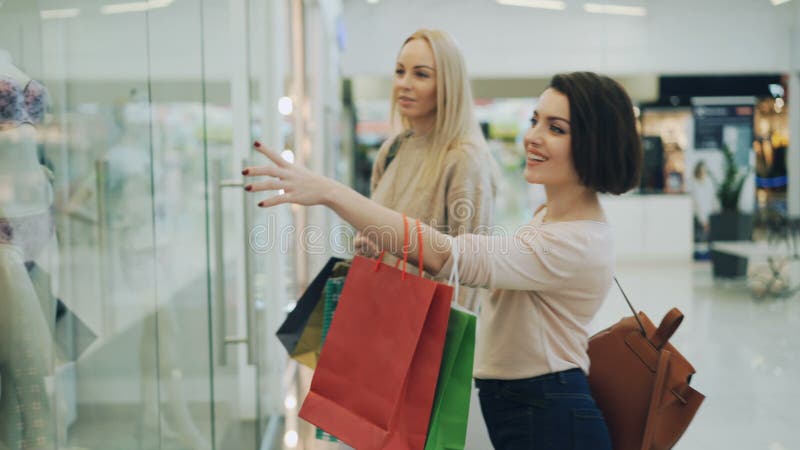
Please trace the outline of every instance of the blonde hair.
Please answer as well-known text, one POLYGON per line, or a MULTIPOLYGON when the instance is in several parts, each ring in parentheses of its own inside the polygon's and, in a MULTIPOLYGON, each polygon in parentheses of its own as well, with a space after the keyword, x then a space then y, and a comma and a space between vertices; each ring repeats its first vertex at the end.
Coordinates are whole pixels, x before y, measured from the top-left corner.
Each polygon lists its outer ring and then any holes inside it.
MULTIPOLYGON (((473 97, 463 56, 454 39, 447 33, 441 30, 429 29, 419 29, 405 40, 400 50, 410 41, 418 39, 425 41, 430 47, 434 56, 436 76, 436 119, 431 134, 431 148, 435 150, 428 155, 428 163, 421 172, 421 182, 426 184, 437 179, 443 168, 447 152, 462 145, 471 144, 486 149, 486 143, 475 119, 473 111, 473 97)), ((410 128, 410 123, 399 111, 396 97, 392 94, 391 105, 391 121, 397 132, 401 133, 410 128)))

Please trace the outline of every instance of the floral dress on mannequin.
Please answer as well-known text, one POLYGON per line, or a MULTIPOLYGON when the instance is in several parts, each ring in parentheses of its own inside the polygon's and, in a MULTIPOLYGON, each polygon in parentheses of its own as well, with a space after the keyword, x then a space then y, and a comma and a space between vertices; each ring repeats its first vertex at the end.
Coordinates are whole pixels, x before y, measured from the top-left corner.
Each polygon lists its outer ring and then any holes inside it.
POLYGON ((54 236, 54 225, 52 211, 53 194, 49 172, 39 161, 35 124, 41 123, 45 111, 47 95, 44 87, 37 81, 23 78, 23 74, 10 63, 4 51, 0 57, 0 312, 0 420, 0 448, 12 450, 54 448, 55 439, 51 403, 45 381, 52 373, 53 361, 51 325, 54 321, 55 306, 50 299, 38 295, 29 271, 38 255, 54 236))

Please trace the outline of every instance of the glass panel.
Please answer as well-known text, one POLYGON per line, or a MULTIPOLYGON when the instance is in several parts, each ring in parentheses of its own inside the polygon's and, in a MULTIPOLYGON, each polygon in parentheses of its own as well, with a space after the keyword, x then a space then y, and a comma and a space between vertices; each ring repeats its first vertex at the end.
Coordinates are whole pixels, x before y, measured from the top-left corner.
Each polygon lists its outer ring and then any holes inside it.
MULTIPOLYGON (((159 421, 157 331, 153 317, 157 303, 154 277, 156 266, 153 242, 152 172, 147 61, 147 27, 145 14, 109 14, 94 2, 78 2, 79 14, 76 18, 43 20, 43 48, 46 62, 54 59, 52 83, 62 85, 62 95, 53 108, 61 139, 52 143, 57 179, 64 179, 59 185, 59 239, 63 236, 60 274, 70 288, 64 291, 65 303, 99 336, 84 353, 76 358, 75 394, 76 422, 66 429, 63 423, 65 445, 100 449, 107 445, 111 435, 121 448, 151 447, 158 444, 159 421), (82 213, 97 220, 83 221, 82 213), (97 40, 98 35, 114 38, 97 40)), ((66 398, 67 386, 56 393, 66 398)))
POLYGON ((285 433, 284 409, 296 411, 298 392, 288 399, 285 390, 286 355, 274 335, 293 296, 294 247, 280 241, 294 219, 288 206, 265 213, 245 203, 239 172, 254 137, 279 150, 291 135, 291 120, 277 114, 277 98, 286 94, 289 1, 272 2, 209 0, 169 0, 121 4, 76 0, 67 7, 55 0, 0 0, 0 200, 0 439, 0 449, 65 448, 106 449, 112 439, 116 448, 219 448, 232 449, 281 448, 298 440, 285 433), (255 234, 261 230, 268 239, 259 243, 255 234))
POLYGON ((249 119, 247 73, 246 32, 247 2, 234 2, 219 0, 203 0, 202 36, 205 78, 203 84, 206 95, 205 109, 211 253, 210 263, 213 306, 212 323, 214 376, 213 383, 216 448, 240 450, 257 448, 257 435, 255 380, 256 369, 249 357, 247 341, 252 333, 252 324, 248 329, 249 311, 245 272, 247 257, 245 253, 246 238, 243 208, 245 197, 241 184, 242 163, 249 151, 249 119))
POLYGON ((213 436, 211 324, 212 304, 209 292, 210 283, 209 262, 213 256, 208 247, 209 211, 207 196, 214 187, 206 181, 205 119, 206 113, 203 56, 203 17, 206 6, 202 0, 182 0, 166 7, 153 9, 148 12, 149 61, 151 102, 150 109, 152 144, 153 215, 155 232, 156 278, 158 309, 153 319, 158 327, 159 396, 161 403, 161 448, 187 448, 203 450, 212 448, 213 436))
POLYGON ((57 2, 9 0, 2 6, 0 46, 10 54, 0 76, 16 78, 30 102, 25 107, 31 125, 5 126, 2 151, 15 165, 3 163, 3 212, 6 222, 3 266, 12 295, 2 295, 4 317, 17 324, 3 340, 1 414, 3 446, 13 449, 68 447, 106 449, 112 435, 116 449, 156 448, 159 434, 158 354, 156 320, 157 293, 155 275, 159 268, 154 249, 154 215, 148 83, 147 23, 145 13, 115 13, 93 1, 75 1, 66 9, 57 2), (27 77, 42 81, 42 86, 27 83, 27 77))
MULTIPOLYGON (((287 399, 284 383, 287 357, 286 352, 275 337, 275 333, 285 317, 285 307, 291 300, 288 289, 290 283, 290 260, 286 250, 278 241, 291 222, 291 212, 288 206, 265 211, 251 206, 249 223, 248 243, 252 266, 250 294, 255 316, 253 337, 256 348, 256 379, 258 431, 260 449, 298 448, 290 444, 297 442, 296 435, 286 435, 285 411, 287 407, 296 412, 299 407, 296 394, 287 399)), ((251 0, 248 6, 249 26, 248 30, 251 121, 252 140, 258 140, 273 149, 283 150, 285 127, 289 119, 278 112, 279 98, 286 94, 284 69, 288 66, 288 16, 289 2, 285 0, 266 2, 251 0)), ((251 152, 254 164, 264 164, 264 156, 251 152)), ((250 195, 250 204, 254 207, 256 199, 250 195)))

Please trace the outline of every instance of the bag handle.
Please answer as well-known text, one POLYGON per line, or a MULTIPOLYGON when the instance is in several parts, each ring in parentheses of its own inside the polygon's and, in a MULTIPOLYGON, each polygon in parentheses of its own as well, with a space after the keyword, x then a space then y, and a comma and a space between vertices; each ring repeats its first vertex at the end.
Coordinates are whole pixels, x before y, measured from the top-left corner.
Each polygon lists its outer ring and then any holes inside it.
MULTIPOLYGON (((402 262, 403 266, 401 279, 405 280, 407 272, 407 267, 410 245, 410 234, 408 217, 404 214, 402 215, 404 226, 404 241, 402 249, 403 255, 402 262)), ((422 230, 418 218, 416 221, 420 250, 419 265, 418 264, 420 276, 422 276, 424 268, 423 262, 422 237, 422 230)), ((382 250, 376 262, 375 271, 378 271, 386 253, 386 250, 382 250)), ((399 259, 395 266, 397 269, 397 265, 401 261, 399 259)))
POLYGON ((459 296, 460 280, 459 264, 460 252, 457 238, 450 238, 451 247, 452 263, 451 272, 447 283, 454 287, 454 294, 451 303, 451 308, 475 317, 475 312, 464 307, 458 303, 459 296))
MULTIPOLYGON (((648 338, 657 350, 661 350, 662 348, 672 336, 684 319, 683 313, 677 308, 673 307, 664 317, 661 322, 652 339, 648 338)), ((634 317, 638 324, 642 335, 647 338, 647 334, 638 314, 635 310, 621 286, 617 278, 614 276, 614 280, 627 303, 632 312, 634 317)))
POLYGON ((404 225, 404 240, 402 249, 403 255, 403 264, 402 275, 401 279, 405 280, 407 269, 408 254, 410 245, 410 238, 408 218, 405 214, 402 214, 403 221, 404 225))
POLYGON ((450 306, 454 306, 458 305, 457 301, 459 297, 459 288, 460 284, 459 267, 458 268, 459 260, 459 253, 458 244, 456 239, 450 239, 451 245, 452 267, 448 283, 454 287, 454 295, 450 306))
POLYGON ((390 147, 387 153, 386 160, 384 164, 384 173, 388 168, 392 161, 394 160, 403 141, 413 133, 409 131, 400 134, 395 138, 390 147))
POLYGON ((419 253, 419 262, 418 260, 419 275, 420 277, 424 276, 424 255, 423 236, 421 224, 420 220, 416 218, 415 225, 416 223, 418 241, 419 253))
POLYGON ((638 324, 641 332, 642 336, 646 337, 646 331, 638 315, 621 286, 616 276, 614 280, 618 288, 622 294, 625 300, 633 314, 633 316, 638 324))
POLYGON ((651 340, 656 349, 661 350, 662 348, 672 336, 684 319, 684 316, 680 310, 673 307, 664 317, 661 322, 652 339, 651 340))

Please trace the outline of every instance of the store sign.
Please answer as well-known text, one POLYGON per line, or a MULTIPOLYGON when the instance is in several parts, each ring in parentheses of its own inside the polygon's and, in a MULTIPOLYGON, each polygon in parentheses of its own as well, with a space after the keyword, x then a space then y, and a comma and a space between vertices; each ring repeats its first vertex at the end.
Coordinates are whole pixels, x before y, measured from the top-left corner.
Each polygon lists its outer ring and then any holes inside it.
POLYGON ((696 106, 692 109, 695 120, 695 145, 696 149, 721 149, 724 143, 723 136, 723 130, 726 126, 743 127, 752 130, 754 109, 752 105, 739 105, 735 106, 696 106))
POLYGON ((704 104, 697 102, 693 107, 693 111, 695 131, 694 141, 696 150, 721 150, 726 146, 734 152, 738 164, 745 166, 749 163, 749 155, 752 145, 754 130, 754 104, 704 104))
POLYGON ((734 153, 737 165, 745 167, 749 164, 751 151, 753 143, 753 116, 755 112, 754 99, 738 97, 729 99, 730 103, 725 105, 726 97, 720 97, 711 99, 697 98, 693 99, 692 115, 694 116, 694 146, 696 150, 720 150, 726 147, 734 153))
MULTIPOLYGON (((696 97, 691 100, 693 104, 694 130, 696 158, 706 161, 708 172, 718 180, 723 179, 726 167, 721 150, 728 149, 732 152, 736 167, 741 170, 752 167, 754 156, 753 146, 754 138, 754 118, 756 101, 756 97, 696 97)), ((750 172, 740 194, 739 209, 744 212, 753 212, 755 205, 755 174, 750 172)))

